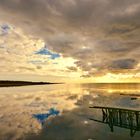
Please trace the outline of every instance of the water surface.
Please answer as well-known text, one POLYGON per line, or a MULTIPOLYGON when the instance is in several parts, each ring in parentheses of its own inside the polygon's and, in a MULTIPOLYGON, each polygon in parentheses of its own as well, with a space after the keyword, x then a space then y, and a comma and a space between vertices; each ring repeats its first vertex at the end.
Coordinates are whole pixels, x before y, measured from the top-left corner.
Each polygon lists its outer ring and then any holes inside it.
POLYGON ((136 131, 135 135, 130 137, 130 130, 128 129, 114 126, 114 130, 112 133, 108 124, 101 123, 96 121, 90 120, 90 118, 102 119, 102 115, 100 111, 89 107, 93 106, 97 106, 118 108, 134 110, 140 111, 140 84, 81 84, 70 85, 66 84, 61 85, 44 85, 36 86, 14 87, 8 87, 0 88, 0 140, 64 140, 101 140, 105 139, 110 140, 132 140, 138 140, 140 137, 140 131, 136 131), (41 121, 36 117, 33 116, 41 116, 41 121))

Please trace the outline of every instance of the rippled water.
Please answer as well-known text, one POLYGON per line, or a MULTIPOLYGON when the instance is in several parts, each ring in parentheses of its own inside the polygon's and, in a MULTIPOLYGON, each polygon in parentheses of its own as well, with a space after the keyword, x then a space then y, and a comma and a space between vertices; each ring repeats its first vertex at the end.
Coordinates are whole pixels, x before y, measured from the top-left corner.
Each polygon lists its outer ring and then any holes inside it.
POLYGON ((130 135, 130 130, 123 128, 114 126, 114 130, 112 133, 108 124, 101 123, 96 121, 90 120, 90 118, 102 118, 100 113, 96 109, 88 108, 92 106, 112 107, 116 108, 130 109, 140 111, 140 84, 84 84, 82 85, 76 84, 74 85, 52 85, 34 86, 16 87, 4 88, 0 88, 0 140, 39 140, 105 140, 130 140, 128 139, 137 140, 140 138, 140 131, 136 131, 135 135, 132 138, 130 135))

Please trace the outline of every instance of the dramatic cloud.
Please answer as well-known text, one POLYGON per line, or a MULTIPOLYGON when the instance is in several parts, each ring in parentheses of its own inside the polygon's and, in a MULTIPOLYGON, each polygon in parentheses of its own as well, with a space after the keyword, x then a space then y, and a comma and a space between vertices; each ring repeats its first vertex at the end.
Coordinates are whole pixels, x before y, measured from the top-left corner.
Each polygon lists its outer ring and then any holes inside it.
MULTIPOLYGON (((66 71, 68 66, 75 66, 74 61, 72 58, 63 58, 57 53, 51 51, 46 47, 44 42, 43 40, 34 38, 31 36, 24 34, 20 29, 10 25, 6 25, 6 26, 2 24, 0 30, 0 61, 1 59, 0 68, 1 75, 3 75, 3 73, 10 74, 8 73, 17 74, 28 74, 45 75, 60 76, 65 76, 69 73, 67 72, 66 71), (67 63, 64 62, 67 61, 67 63)), ((71 75, 73 75, 72 72, 71 75)))
POLYGON ((136 61, 132 59, 124 59, 120 60, 116 60, 112 62, 111 67, 111 68, 116 69, 133 69, 136 64, 136 61))
MULTIPOLYGON (((75 65, 70 66, 66 66, 63 70, 69 69, 69 71, 80 72, 80 76, 86 77, 104 75, 111 72, 116 73, 120 73, 129 72, 134 74, 138 73, 140 65, 140 55, 139 57, 140 47, 140 0, 67 0, 63 1, 53 0, 0 0, 0 19, 1 23, 6 23, 16 26, 22 30, 26 34, 32 36, 35 40, 40 39, 46 44, 47 48, 42 48, 45 46, 42 46, 34 51, 41 57, 45 57, 45 55, 49 55, 48 58, 56 59, 60 56, 64 58, 72 58, 75 65)), ((10 29, 6 24, 2 26, 1 36, 8 33, 10 29)), ((32 64, 37 62, 34 60, 30 60, 32 64)), ((35 68, 39 68, 38 70, 42 68, 40 65, 35 68)))

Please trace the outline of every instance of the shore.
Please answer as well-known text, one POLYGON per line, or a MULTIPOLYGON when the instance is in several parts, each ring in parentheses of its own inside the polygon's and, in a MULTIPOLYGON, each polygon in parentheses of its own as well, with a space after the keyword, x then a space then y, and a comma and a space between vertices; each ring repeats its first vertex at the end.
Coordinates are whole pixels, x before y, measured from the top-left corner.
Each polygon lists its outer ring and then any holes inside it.
POLYGON ((59 83, 44 82, 37 82, 23 81, 0 81, 0 87, 9 87, 18 86, 22 86, 35 85, 41 85, 54 84, 61 84, 59 83))

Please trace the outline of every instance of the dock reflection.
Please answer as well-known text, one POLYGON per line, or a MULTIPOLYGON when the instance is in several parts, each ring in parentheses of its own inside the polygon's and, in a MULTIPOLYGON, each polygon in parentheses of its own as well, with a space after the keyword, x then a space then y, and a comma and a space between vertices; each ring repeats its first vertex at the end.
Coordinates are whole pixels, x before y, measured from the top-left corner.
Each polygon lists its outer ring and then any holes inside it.
POLYGON ((102 120, 99 120, 91 118, 89 119, 95 121, 102 123, 108 124, 111 130, 111 132, 114 132, 114 126, 117 126, 123 128, 130 129, 130 136, 133 137, 135 135, 136 131, 140 131, 140 111, 134 110, 125 109, 119 108, 103 107, 97 106, 93 106, 95 107, 89 107, 91 108, 100 109, 102 112, 102 120))

